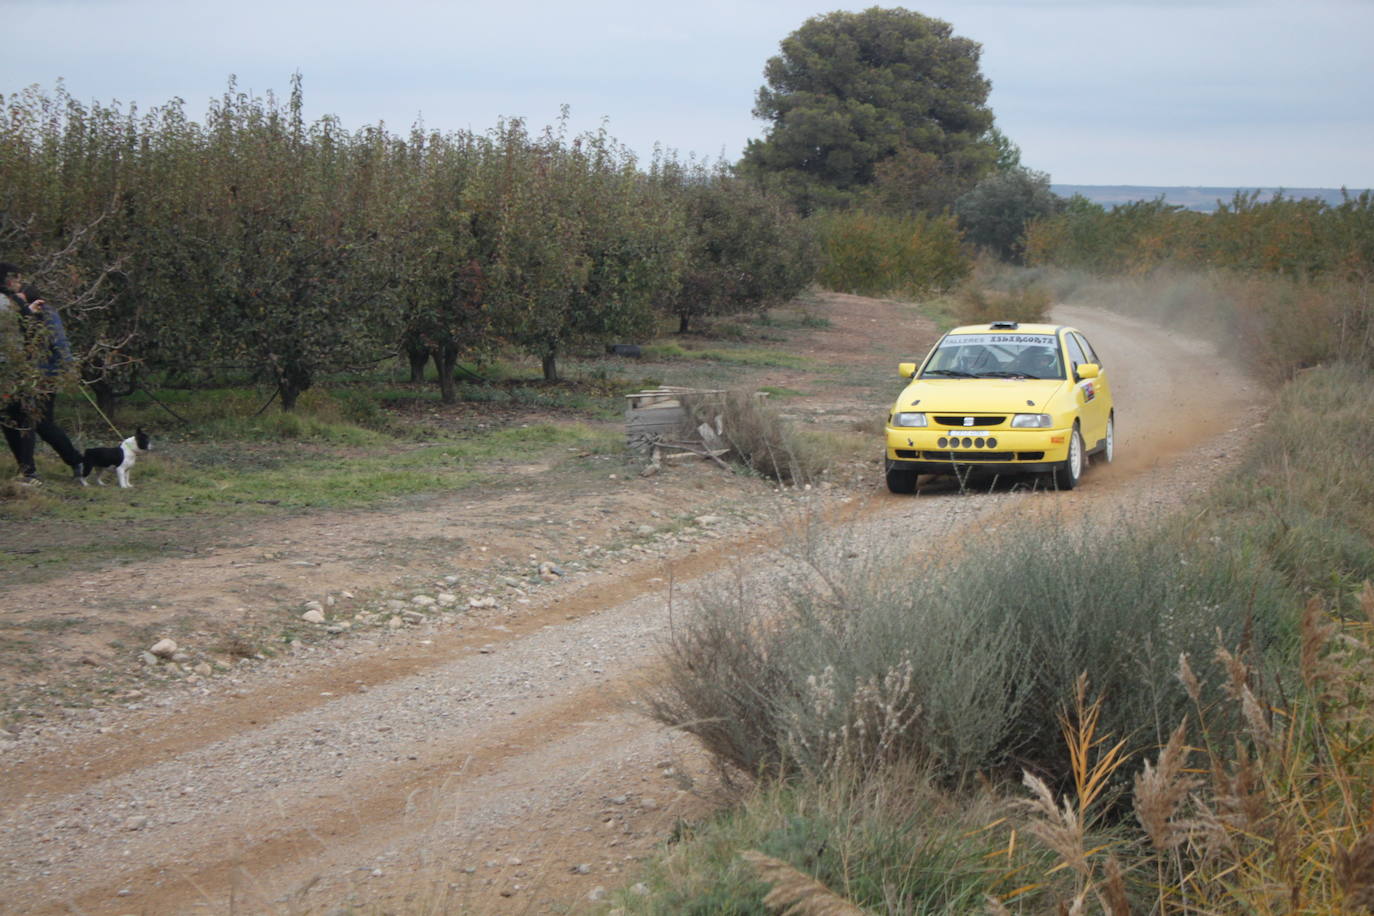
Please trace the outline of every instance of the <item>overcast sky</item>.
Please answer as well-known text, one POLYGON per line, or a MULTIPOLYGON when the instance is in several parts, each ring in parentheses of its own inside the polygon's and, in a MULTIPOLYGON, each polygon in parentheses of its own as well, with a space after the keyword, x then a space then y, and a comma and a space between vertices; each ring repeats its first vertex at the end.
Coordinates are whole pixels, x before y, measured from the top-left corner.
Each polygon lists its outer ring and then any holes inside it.
MULTIPOLYGON (((750 116, 765 61, 805 19, 839 8, 827 0, 482 0, 394 0, 384 3, 343 0, 247 0, 210 4, 195 0, 0 0, 8 40, 0 64, 0 94, 36 84, 49 91, 60 77, 78 100, 135 103, 143 110, 179 96, 197 121, 233 73, 244 91, 286 94, 292 72, 303 73, 307 117, 336 113, 349 129, 380 121, 403 133, 420 117, 429 128, 486 130, 501 117, 523 116, 536 129, 554 121, 566 103, 575 129, 593 129, 605 118, 611 134, 647 158, 656 143, 685 155, 732 160, 768 126, 750 116)), ((1057 184, 1374 188, 1374 0, 1139 0, 1130 3, 1081 0, 933 0, 908 7, 952 23, 956 33, 983 44, 982 69, 994 84, 990 104, 1003 131, 1022 148, 1024 164, 1050 173, 1057 184)))

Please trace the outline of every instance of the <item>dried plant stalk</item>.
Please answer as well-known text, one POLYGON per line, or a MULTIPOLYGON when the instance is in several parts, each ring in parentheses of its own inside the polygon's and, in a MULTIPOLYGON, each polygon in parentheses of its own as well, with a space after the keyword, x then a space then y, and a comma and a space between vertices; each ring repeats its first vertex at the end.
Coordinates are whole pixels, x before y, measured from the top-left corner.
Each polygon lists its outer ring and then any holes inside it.
POLYGON ((1367 833, 1348 850, 1337 849, 1336 864, 1337 876, 1345 896, 1345 907, 1349 912, 1374 911, 1374 833, 1367 833))
POLYGON ((1159 757, 1155 767, 1146 761, 1143 771, 1135 778, 1134 804, 1137 817, 1157 850, 1173 849, 1187 837, 1187 831, 1178 828, 1176 818, 1179 807, 1191 791, 1200 785, 1200 780, 1185 774, 1188 752, 1185 743, 1187 724, 1185 720, 1176 728, 1159 757))
POLYGON ((764 904, 782 916, 865 916, 865 911, 845 898, 834 893, 822 884, 786 863, 753 850, 745 850, 740 856, 754 868, 762 879, 773 886, 764 899, 764 904))

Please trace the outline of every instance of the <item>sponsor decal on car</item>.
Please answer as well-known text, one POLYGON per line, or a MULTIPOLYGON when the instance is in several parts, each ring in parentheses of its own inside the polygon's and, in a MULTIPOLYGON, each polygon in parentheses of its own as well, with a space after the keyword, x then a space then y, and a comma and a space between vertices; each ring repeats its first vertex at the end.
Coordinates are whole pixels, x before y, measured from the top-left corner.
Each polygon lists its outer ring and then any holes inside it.
POLYGON ((1083 392, 1085 401, 1089 402, 1095 399, 1095 387, 1092 380, 1086 380, 1079 384, 1083 392))
POLYGON ((986 346, 996 344, 1017 344, 1051 346, 1055 346, 1055 339, 1053 335, 1041 334, 1021 334, 1017 335, 1005 334, 950 334, 940 343, 940 347, 986 346))

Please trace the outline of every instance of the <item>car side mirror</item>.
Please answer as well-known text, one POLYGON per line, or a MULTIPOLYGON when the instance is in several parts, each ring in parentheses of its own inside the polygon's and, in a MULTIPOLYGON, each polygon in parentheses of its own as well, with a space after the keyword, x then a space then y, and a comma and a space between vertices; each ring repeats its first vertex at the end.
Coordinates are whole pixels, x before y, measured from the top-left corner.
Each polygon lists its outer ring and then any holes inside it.
POLYGON ((1076 367, 1076 375, 1079 380, 1094 379, 1100 375, 1100 365, 1093 363, 1083 363, 1076 367))
POLYGON ((901 362, 898 368, 900 378, 910 378, 914 376, 917 366, 915 362, 901 362))

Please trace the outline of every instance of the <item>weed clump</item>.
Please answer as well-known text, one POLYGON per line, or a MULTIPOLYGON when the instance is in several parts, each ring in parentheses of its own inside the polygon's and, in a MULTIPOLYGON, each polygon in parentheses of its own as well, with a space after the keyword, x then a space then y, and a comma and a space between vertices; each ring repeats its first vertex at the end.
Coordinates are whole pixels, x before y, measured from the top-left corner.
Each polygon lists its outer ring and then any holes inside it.
POLYGON ((817 440, 802 436, 764 399, 751 392, 733 391, 717 395, 686 396, 683 401, 694 426, 704 424, 713 429, 738 462, 753 472, 787 485, 803 485, 817 481, 830 464, 830 452, 817 440))

